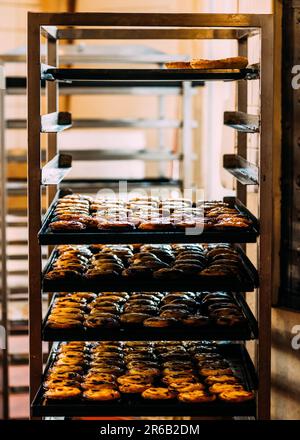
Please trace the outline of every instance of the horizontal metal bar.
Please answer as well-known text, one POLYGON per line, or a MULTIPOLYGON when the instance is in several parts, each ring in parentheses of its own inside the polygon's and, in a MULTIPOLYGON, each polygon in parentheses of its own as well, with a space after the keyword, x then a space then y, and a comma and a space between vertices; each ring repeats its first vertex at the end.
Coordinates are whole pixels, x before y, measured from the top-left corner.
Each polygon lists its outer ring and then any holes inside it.
MULTIPOLYGON (((20 191, 27 190, 27 185, 26 178, 25 180, 20 182, 18 179, 18 181, 8 182, 6 188, 8 192, 16 192, 20 191)), ((24 160, 21 160, 26 162, 26 160, 27 160, 25 155, 20 156, 24 160)), ((9 159, 8 161, 10 161, 9 159)), ((13 160, 12 161, 13 163, 13 160)))
POLYGON ((72 125, 72 121, 71 114, 68 112, 55 112, 47 114, 41 116, 41 132, 44 133, 57 133, 65 130, 71 127, 72 125))
MULTIPOLYGON (((103 128, 126 127, 151 128, 181 128, 183 123, 179 120, 161 119, 141 119, 143 118, 135 119, 124 118, 122 119, 72 119, 72 128, 103 128)), ((27 125, 27 121, 24 119, 11 119, 6 121, 6 127, 9 129, 25 129, 27 125)), ((191 121, 192 128, 196 128, 198 126, 197 121, 191 121)))
POLYGON ((224 124, 233 128, 240 132, 251 133, 255 133, 259 132, 260 128, 260 119, 258 115, 252 115, 242 112, 224 112, 224 124))
MULTIPOLYGON (((123 118, 125 119, 75 119, 72 124, 73 128, 103 128, 126 127, 149 128, 181 128, 183 123, 179 120, 161 119, 130 119, 123 118)), ((196 121, 191 121, 192 128, 196 128, 198 125, 196 121)))
MULTIPOLYGON (((21 149, 10 149, 8 150, 6 155, 6 159, 8 163, 10 162, 15 163, 13 162, 22 163, 27 162, 27 151, 20 148, 21 149)), ((19 180, 17 183, 17 179, 14 179, 14 182, 9 182, 8 185, 8 189, 16 189, 20 188, 24 186, 24 181, 19 182, 19 180)), ((43 149, 41 152, 41 157, 42 161, 45 161, 46 155, 46 153, 43 149)))
MULTIPOLYGON (((75 83, 61 83, 59 88, 61 95, 70 95, 83 94, 87 95, 92 94, 119 95, 182 95, 182 83, 177 84, 173 82, 169 82, 165 81, 163 85, 161 84, 156 85, 151 82, 143 81, 133 82, 107 81, 87 82, 82 81, 79 86, 75 83)), ((25 77, 6 77, 6 94, 11 95, 26 95, 26 84, 27 82, 25 77)), ((45 94, 45 82, 44 79, 41 83, 41 93, 45 94)), ((204 86, 204 82, 197 84, 200 86, 204 86)), ((197 94, 193 87, 192 93, 197 94)))
POLYGON ((8 270, 8 275, 28 275, 28 270, 8 270))
MULTIPOLYGON (((58 39, 71 40, 82 40, 87 39, 91 40, 106 39, 108 40, 113 39, 130 39, 134 40, 163 39, 167 40, 172 39, 233 39, 237 39, 238 35, 236 29, 157 29, 108 29, 86 28, 77 28, 73 29, 67 28, 65 29, 59 29, 57 33, 58 39)), ((169 61, 167 55, 161 59, 165 62, 169 61)))
POLYGON ((7 226, 10 227, 27 227, 28 223, 27 225, 27 222, 17 223, 19 222, 7 222, 7 226))
POLYGON ((252 37, 259 34, 259 29, 250 29, 252 30, 247 29, 243 29, 241 30, 239 29, 235 32, 237 32, 237 36, 238 40, 244 39, 250 37, 252 37))
MULTIPOLYGON (((153 83, 148 85, 141 82, 126 86, 120 86, 116 81, 114 85, 108 86, 108 81, 106 82, 93 83, 93 87, 81 87, 82 82, 78 85, 73 84, 68 87, 62 87, 63 83, 60 86, 60 94, 63 95, 131 95, 142 95, 140 96, 149 95, 154 96, 171 95, 182 95, 182 86, 169 86, 164 83, 163 86, 154 86, 153 83)), ((193 88, 193 93, 196 93, 193 88)))
MULTIPOLYGON (((27 253, 25 254, 8 255, 6 256, 7 260, 17 260, 15 261, 22 260, 26 260, 28 259, 28 255, 27 253)), ((48 256, 45 254, 44 253, 43 258, 45 258, 48 256)))
POLYGON ((52 77, 51 73, 48 73, 48 69, 49 70, 54 68, 54 66, 46 65, 48 64, 41 63, 41 80, 45 80, 50 81, 54 80, 53 75, 52 77))
MULTIPOLYGON (((103 83, 99 82, 98 86, 94 83, 92 87, 81 87, 82 82, 78 85, 72 84, 72 87, 62 87, 62 85, 66 85, 66 83, 60 83, 60 96, 79 95, 142 95, 140 96, 149 95, 154 96, 169 95, 182 95, 182 88, 179 86, 167 86, 165 83, 163 87, 149 85, 149 86, 141 84, 141 82, 127 87, 111 86, 113 87, 107 86, 107 82, 103 83)), ((6 90, 6 95, 17 95, 21 96, 26 95, 26 88, 10 88, 6 90)), ((40 94, 45 95, 45 90, 42 90, 40 94)), ((194 95, 196 93, 193 89, 194 95)))
POLYGON ((28 17, 29 25, 42 25, 85 26, 97 26, 95 27, 105 26, 124 27, 122 26, 141 27, 176 27, 181 28, 198 27, 221 28, 260 27, 274 17, 270 14, 222 14, 200 13, 121 13, 98 13, 94 12, 68 13, 33 13, 29 12, 28 17))
MULTIPOLYGON (((119 180, 113 179, 105 179, 101 180, 97 179, 84 180, 76 179, 65 179, 61 184, 61 188, 70 188, 70 187, 74 190, 81 192, 95 193, 97 191, 101 188, 118 188, 119 184, 119 180)), ((128 187, 132 188, 148 188, 159 187, 163 186, 165 188, 169 187, 176 188, 181 188, 183 184, 182 180, 174 180, 167 177, 159 178, 146 178, 144 179, 126 179, 126 183, 128 187)))
MULTIPOLYGON (((16 386, 10 386, 9 389, 9 393, 14 395, 19 394, 29 393, 29 386, 27 385, 18 385, 16 386)), ((27 360, 26 365, 28 362, 27 360)))
MULTIPOLYGON (((116 45, 86 44, 67 44, 61 45, 58 49, 58 54, 61 64, 100 63, 111 63, 115 64, 122 63, 133 63, 142 64, 140 63, 160 64, 169 61, 180 61, 189 59, 188 55, 176 54, 172 54, 164 52, 147 45, 136 44, 116 45)), ((13 62, 26 62, 26 47, 22 46, 0 55, 0 62, 4 63, 13 62)), ((41 58, 42 62, 46 62, 46 45, 41 45, 41 58)), ((47 29, 51 28, 50 25, 47 29)))
POLYGON ((41 175, 41 181, 42 185, 57 184, 61 182, 71 169, 72 165, 72 156, 68 154, 58 154, 43 167, 41 175))
POLYGON ((50 38, 56 40, 58 37, 58 30, 56 26, 42 26, 41 29, 41 34, 47 38, 50 38))
POLYGON ((13 239, 8 239, 7 242, 8 245, 21 245, 19 246, 27 245, 27 240, 13 239))
POLYGON ((93 150, 88 148, 83 150, 61 150, 61 152, 71 154, 73 160, 85 161, 98 160, 134 160, 157 161, 162 161, 181 160, 183 155, 169 152, 155 151, 142 151, 131 153, 127 153, 123 150, 116 150, 112 151, 108 150, 93 150))
POLYGON ((233 155, 229 154, 223 156, 223 167, 237 179, 241 183, 245 185, 259 185, 259 170, 257 166, 249 162, 245 159, 238 155, 233 155))

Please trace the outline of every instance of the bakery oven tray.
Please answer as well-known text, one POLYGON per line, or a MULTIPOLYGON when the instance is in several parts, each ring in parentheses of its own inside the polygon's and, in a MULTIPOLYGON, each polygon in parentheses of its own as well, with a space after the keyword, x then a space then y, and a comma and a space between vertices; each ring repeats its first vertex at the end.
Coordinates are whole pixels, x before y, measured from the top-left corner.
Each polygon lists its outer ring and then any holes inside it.
POLYGON ((138 340, 142 341, 155 340, 184 340, 212 340, 241 341, 257 339, 258 335, 258 329, 257 322, 245 300, 242 294, 235 294, 236 303, 238 304, 247 320, 243 325, 239 325, 232 327, 224 327, 211 324, 211 325, 200 328, 179 327, 167 328, 146 328, 142 326, 129 327, 125 327, 118 329, 96 329, 84 327, 75 329, 55 329, 51 328, 46 325, 48 317, 51 312, 53 301, 56 299, 54 294, 49 308, 42 325, 42 339, 45 341, 65 341, 84 340, 82 341, 107 340, 126 341, 130 340, 134 341, 138 340))
POLYGON ((259 78, 259 69, 254 65, 243 69, 163 69, 120 69, 82 68, 58 68, 45 66, 45 70, 42 71, 42 79, 50 80, 58 80, 62 82, 77 81, 124 81, 146 81, 156 83, 162 81, 161 86, 166 81, 174 82, 183 81, 189 81, 199 83, 200 86, 203 81, 214 81, 218 80, 225 81, 243 80, 246 79, 250 80, 259 78))
MULTIPOLYGON (((41 385, 31 405, 32 417, 61 416, 69 417, 82 416, 181 416, 209 416, 214 417, 221 416, 225 417, 242 416, 255 416, 256 412, 256 404, 255 400, 241 403, 227 403, 219 401, 215 401, 211 403, 201 403, 185 404, 178 401, 146 401, 139 396, 135 397, 127 397, 123 396, 120 400, 110 403, 106 402, 94 402, 84 401, 80 399, 71 401, 53 400, 51 401, 44 398, 42 385, 41 385)), ((240 377, 246 389, 254 391, 257 387, 257 380, 254 366, 243 344, 231 344, 225 343, 220 345, 221 352, 229 361, 236 372, 240 377)), ((49 358, 45 371, 45 376, 52 364, 54 359, 54 352, 49 358)))
POLYGON ((153 243, 193 243, 197 242, 208 243, 218 243, 222 242, 231 243, 255 243, 259 233, 258 221, 239 200, 233 197, 225 197, 224 201, 252 220, 253 223, 251 227, 242 230, 232 229, 216 229, 206 230, 200 234, 187 234, 183 231, 139 231, 139 230, 127 232, 103 231, 63 232, 51 231, 49 228, 58 197, 59 198, 71 192, 68 190, 60 190, 57 194, 44 217, 41 228, 38 235, 39 241, 41 245, 70 244, 93 244, 100 243, 104 244, 153 243))
POLYGON ((213 291, 229 291, 252 292, 258 285, 258 274, 256 269, 238 244, 235 247, 240 254, 243 265, 243 273, 239 276, 202 276, 198 275, 193 277, 191 275, 174 280, 169 279, 155 279, 151 277, 124 277, 121 275, 115 277, 99 279, 95 280, 84 278, 53 280, 44 279, 44 275, 50 271, 57 256, 57 250, 53 251, 44 269, 42 279, 42 286, 43 292, 63 292, 86 291, 94 292, 109 291, 213 291))

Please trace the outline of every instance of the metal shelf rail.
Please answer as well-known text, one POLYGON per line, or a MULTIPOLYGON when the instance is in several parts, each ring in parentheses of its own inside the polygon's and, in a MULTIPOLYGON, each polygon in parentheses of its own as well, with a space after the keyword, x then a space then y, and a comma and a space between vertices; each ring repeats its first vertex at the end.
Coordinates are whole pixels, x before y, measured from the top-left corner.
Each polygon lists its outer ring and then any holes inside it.
MULTIPOLYGON (((61 71, 57 62, 57 44, 60 39, 144 39, 235 39, 238 44, 239 55, 248 55, 248 38, 255 33, 260 35, 261 43, 261 59, 260 72, 251 70, 250 77, 243 72, 230 72, 225 75, 218 72, 203 72, 198 76, 196 71, 192 77, 184 72, 165 71, 159 70, 155 73, 150 69, 139 76, 138 70, 132 74, 127 73, 127 80, 150 80, 164 84, 164 79, 182 81, 189 80, 189 84, 198 80, 237 80, 238 96, 238 112, 247 113, 247 83, 244 79, 260 79, 261 106, 260 123, 260 167, 258 191, 259 196, 260 232, 258 259, 260 289, 257 293, 259 336, 257 347, 256 365, 259 378, 257 398, 257 419, 270 419, 270 369, 271 321, 272 261, 273 243, 272 239, 273 219, 273 87, 271 79, 273 75, 273 16, 267 15, 185 14, 74 13, 49 13, 41 14, 29 13, 28 20, 28 142, 29 162, 28 166, 29 188, 29 245, 30 339, 30 360, 31 402, 39 389, 43 367, 41 334, 42 330, 42 298, 41 269, 41 249, 38 239, 38 233, 41 227, 41 144, 40 117, 41 113, 40 100, 41 93, 40 38, 41 32, 47 39, 47 48, 46 63, 53 74, 59 73, 61 79, 73 78, 78 75, 78 71, 70 69, 61 71)), ((52 113, 58 111, 57 90, 57 82, 47 78, 48 105, 47 112, 52 113)), ((247 161, 247 134, 239 131, 237 154, 247 161)), ((56 135, 46 134, 48 136, 47 160, 51 160, 57 154, 56 135)), ((248 199, 245 184, 239 181, 237 189, 237 196, 245 205, 248 199)), ((106 79, 126 80, 125 73, 121 75, 113 70, 106 70, 106 79)), ((90 76, 85 72, 79 72, 80 79, 102 79, 96 70, 90 76)), ((199 236, 195 239, 199 242, 199 236)))

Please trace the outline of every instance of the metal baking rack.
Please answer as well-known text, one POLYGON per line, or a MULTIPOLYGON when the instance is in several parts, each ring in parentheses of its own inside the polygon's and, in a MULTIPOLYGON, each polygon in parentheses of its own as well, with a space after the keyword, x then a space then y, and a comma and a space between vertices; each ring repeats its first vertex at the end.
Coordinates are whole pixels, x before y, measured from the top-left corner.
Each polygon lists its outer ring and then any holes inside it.
MULTIPOLYGON (((255 401, 251 401, 240 403, 228 403, 217 400, 211 403, 200 403, 186 404, 175 400, 169 401, 147 401, 139 396, 135 396, 127 397, 124 395, 118 400, 114 402, 93 402, 77 399, 67 401, 63 400, 50 400, 44 398, 44 390, 41 384, 31 406, 33 416, 67 416, 71 417, 78 416, 107 416, 114 415, 131 416, 129 415, 141 416, 146 414, 150 416, 180 416, 219 416, 229 417, 238 416, 250 416, 254 417, 256 409, 255 401)), ((229 363, 241 380, 247 390, 255 390, 257 386, 257 379, 253 364, 244 346, 240 344, 227 344, 221 344, 218 348, 222 355, 228 359, 229 363)), ((55 351, 53 351, 48 360, 43 377, 45 378, 54 361, 55 355, 55 351)))
MULTIPOLYGON (((31 386, 32 412, 33 416, 58 415, 64 416, 81 415, 110 415, 119 413, 125 415, 181 414, 211 416, 255 415, 260 419, 270 419, 271 293, 273 289, 273 242, 272 234, 274 218, 273 191, 273 126, 274 118, 273 71, 273 19, 272 15, 183 14, 76 13, 72 14, 48 13, 42 14, 28 13, 28 108, 29 196, 30 320, 31 386), (249 181, 253 176, 253 171, 258 177, 259 242, 257 264, 259 276, 259 289, 256 293, 257 315, 259 330, 259 337, 256 347, 255 363, 259 378, 257 397, 256 401, 241 405, 224 405, 218 402, 214 405, 196 405, 185 407, 174 402, 170 405, 165 402, 154 406, 144 402, 123 401, 116 405, 104 404, 90 404, 86 402, 46 402, 43 397, 41 383, 43 369, 42 350, 42 313, 41 246, 38 235, 41 228, 41 115, 40 98, 43 91, 40 86, 42 76, 46 81, 47 113, 58 112, 58 85, 70 80, 79 88, 81 83, 91 82, 124 83, 125 88, 133 82, 152 82, 154 88, 180 84, 191 89, 199 81, 236 81, 237 95, 237 110, 232 127, 238 131, 236 155, 245 160, 236 159, 229 171, 237 169, 237 199, 247 207, 247 194, 245 179, 249 168, 249 181), (236 40, 239 56, 248 56, 248 41, 255 33, 260 39, 260 64, 241 71, 195 71, 160 69, 72 69, 62 69, 58 59, 58 40, 78 40, 126 39, 131 40, 156 39, 212 39, 236 40), (261 105, 258 130, 260 135, 259 170, 250 166, 247 157, 247 140, 250 118, 244 118, 248 111, 247 87, 250 80, 259 82, 261 105), (46 39, 46 55, 43 68, 41 63, 40 39, 41 33, 46 39), (239 181, 239 175, 243 176, 243 181, 239 181)), ((251 377, 252 365, 243 344, 240 349, 243 356, 238 357, 241 368, 247 377, 251 377)), ((45 134, 48 138, 47 162, 57 155, 56 134, 45 134)), ((160 240, 173 242, 174 234, 160 234, 160 240)), ((57 189, 52 187, 48 189, 50 205, 57 189)), ((185 162, 185 176, 190 172, 190 163, 185 162)), ((180 339, 185 340, 185 333, 180 331, 180 339)), ((132 240, 132 235, 127 235, 126 240, 132 240)), ((190 123, 192 119, 187 107, 190 123)), ((195 243, 200 240, 195 236, 195 243)))

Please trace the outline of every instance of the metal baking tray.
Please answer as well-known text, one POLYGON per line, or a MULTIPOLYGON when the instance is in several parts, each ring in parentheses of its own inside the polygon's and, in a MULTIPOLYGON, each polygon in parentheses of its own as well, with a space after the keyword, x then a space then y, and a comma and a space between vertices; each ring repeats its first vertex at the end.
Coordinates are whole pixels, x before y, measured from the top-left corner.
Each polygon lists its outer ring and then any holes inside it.
POLYGON ((238 244, 234 247, 240 254, 243 265, 243 271, 240 277, 224 276, 193 276, 189 275, 176 280, 160 279, 156 279, 144 276, 138 277, 124 277, 120 275, 112 278, 106 277, 102 279, 93 280, 84 278, 85 277, 67 280, 65 279, 59 280, 48 280, 43 277, 50 271, 57 256, 57 251, 54 249, 44 269, 42 277, 42 286, 43 292, 63 292, 86 291, 94 292, 107 291, 207 291, 225 291, 252 292, 258 285, 258 273, 256 269, 238 244))
POLYGON ((226 81, 230 81, 246 79, 259 79, 259 70, 254 68, 236 69, 211 69, 207 70, 197 69, 114 69, 88 68, 57 68, 46 66, 42 73, 41 79, 65 81, 82 81, 86 80, 93 81, 147 81, 151 82, 168 81, 195 81, 200 82, 199 85, 204 81, 213 81, 217 80, 226 81))
MULTIPOLYGON (((256 404, 255 400, 241 403, 227 403, 217 400, 211 403, 185 404, 178 401, 146 401, 139 396, 133 397, 127 397, 123 396, 120 400, 113 402, 93 402, 85 401, 81 399, 69 401, 55 400, 50 401, 44 398, 42 385, 41 385, 31 405, 32 416, 64 416, 68 417, 77 416, 180 416, 209 416, 213 417, 222 416, 255 416, 256 412, 256 404)), ((243 344, 232 344, 224 343, 219 346, 220 351, 229 361, 236 373, 240 378, 247 390, 255 390, 257 387, 257 378, 254 366, 246 349, 243 344)), ((45 375, 46 375, 54 360, 55 353, 53 351, 46 366, 45 375)))
POLYGON ((257 322, 245 300, 241 294, 238 293, 234 295, 236 301, 247 320, 245 324, 232 327, 222 327, 211 324, 208 326, 197 328, 192 328, 181 326, 170 328, 146 328, 142 326, 121 327, 120 329, 96 329, 84 327, 73 329, 54 329, 47 326, 47 320, 51 312, 52 307, 56 294, 53 297, 47 313, 43 321, 42 330, 42 339, 45 341, 68 341, 81 340, 85 341, 104 340, 114 340, 125 341, 130 340, 134 341, 138 340, 142 341, 153 340, 177 340, 180 334, 180 340, 214 340, 241 341, 257 339, 258 335, 258 327, 257 322))
POLYGON ((58 198, 70 193, 70 190, 60 190, 56 195, 43 219, 42 226, 38 234, 39 242, 42 245, 69 244, 91 244, 100 243, 104 244, 145 243, 193 243, 197 242, 208 243, 219 243, 223 242, 230 243, 255 243, 259 234, 259 226, 257 220, 238 199, 231 197, 225 197, 224 201, 252 220, 253 224, 249 228, 241 230, 235 229, 212 229, 203 231, 200 235, 192 234, 187 234, 183 231, 146 231, 136 230, 128 232, 104 231, 82 231, 84 232, 51 231, 49 227, 58 198))

